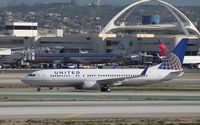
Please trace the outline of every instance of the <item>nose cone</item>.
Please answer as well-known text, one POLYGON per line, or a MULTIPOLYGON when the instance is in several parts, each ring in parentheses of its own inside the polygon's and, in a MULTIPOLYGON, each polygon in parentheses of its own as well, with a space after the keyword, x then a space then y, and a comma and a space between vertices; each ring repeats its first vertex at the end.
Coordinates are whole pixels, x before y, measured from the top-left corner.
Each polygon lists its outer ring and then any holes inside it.
POLYGON ((27 76, 26 76, 22 78, 21 77, 21 81, 26 84, 30 83, 29 82, 29 80, 27 76))

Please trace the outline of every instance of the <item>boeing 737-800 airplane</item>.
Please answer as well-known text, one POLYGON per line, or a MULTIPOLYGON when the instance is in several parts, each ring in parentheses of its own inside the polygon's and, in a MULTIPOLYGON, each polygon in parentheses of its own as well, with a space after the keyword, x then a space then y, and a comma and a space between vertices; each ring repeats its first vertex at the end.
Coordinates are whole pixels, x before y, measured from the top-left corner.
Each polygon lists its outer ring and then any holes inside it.
POLYGON ((168 55, 162 63, 155 66, 144 68, 146 69, 59 69, 45 70, 37 71, 27 75, 27 76, 22 79, 23 82, 37 88, 44 87, 56 87, 73 86, 76 88, 90 90, 100 90, 103 92, 109 92, 111 91, 110 87, 112 86, 119 85, 140 85, 156 83, 173 79, 182 75, 183 73, 182 63, 183 63, 185 53, 189 39, 183 38, 170 54, 168 54, 168 55))

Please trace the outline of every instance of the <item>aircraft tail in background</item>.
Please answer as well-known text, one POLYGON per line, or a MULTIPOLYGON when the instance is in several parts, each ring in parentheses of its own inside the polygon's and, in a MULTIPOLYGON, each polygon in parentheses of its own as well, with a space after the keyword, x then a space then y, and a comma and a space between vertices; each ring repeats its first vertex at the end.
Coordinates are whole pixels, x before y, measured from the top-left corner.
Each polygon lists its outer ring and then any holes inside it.
POLYGON ((167 55, 167 51, 168 51, 167 47, 162 40, 159 40, 159 56, 162 57, 167 55))
POLYGON ((130 39, 122 39, 115 49, 112 51, 112 54, 123 55, 125 55, 127 52, 129 47, 130 41, 130 39))

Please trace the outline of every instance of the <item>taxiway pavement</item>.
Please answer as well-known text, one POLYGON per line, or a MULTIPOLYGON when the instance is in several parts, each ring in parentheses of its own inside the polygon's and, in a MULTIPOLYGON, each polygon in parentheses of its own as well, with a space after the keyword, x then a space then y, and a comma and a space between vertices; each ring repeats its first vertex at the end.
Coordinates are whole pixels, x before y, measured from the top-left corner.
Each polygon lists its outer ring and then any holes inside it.
POLYGON ((148 91, 142 92, 114 92, 110 93, 92 92, 83 91, 81 92, 0 92, 0 100, 1 102, 18 101, 44 101, 42 102, 49 101, 148 101, 153 100, 166 101, 200 101, 200 93, 198 92, 155 92, 151 91, 147 92, 148 91))
POLYGON ((88 101, 84 102, 80 101, 78 102, 12 102, 0 103, 0 119, 12 119, 25 118, 23 119, 32 118, 63 118, 67 119, 96 118, 152 118, 175 117, 200 117, 200 101, 136 101, 138 102, 130 101, 88 101))

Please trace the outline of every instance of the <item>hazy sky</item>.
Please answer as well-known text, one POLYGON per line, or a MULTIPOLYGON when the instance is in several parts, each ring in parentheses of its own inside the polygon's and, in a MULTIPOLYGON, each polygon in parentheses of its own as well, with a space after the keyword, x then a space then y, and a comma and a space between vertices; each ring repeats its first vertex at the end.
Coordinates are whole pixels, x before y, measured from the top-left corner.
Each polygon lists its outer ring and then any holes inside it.
MULTIPOLYGON (((200 6, 200 0, 164 0, 167 2, 177 5, 184 5, 182 6, 189 5, 196 5, 200 6)), ((115 4, 116 3, 123 4, 127 4, 133 2, 131 1, 136 1, 134 0, 102 0, 103 3, 111 3, 115 4)), ((81 0, 83 1, 85 0, 81 0)))
MULTIPOLYGON (((23 3, 28 4, 33 4, 41 2, 41 3, 58 2, 68 2, 72 0, 0 0, 0 6, 5 5, 15 5, 23 3)), ((200 6, 200 0, 164 0, 174 5, 179 6, 192 6, 190 5, 200 6)), ((125 5, 129 4, 134 1, 137 1, 135 0, 101 0, 103 4, 121 5, 125 5)), ((78 3, 84 5, 82 4, 94 3, 98 0, 73 0, 76 1, 78 3)))
MULTIPOLYGON (((184 6, 187 5, 191 5, 200 6, 200 0, 166 0, 165 1, 174 4, 172 5, 177 5, 181 6, 180 5, 184 6)), ((123 5, 128 4, 134 1, 137 1, 135 0, 100 0, 103 2, 101 3, 108 4, 113 4, 117 5, 115 4, 119 5, 117 4, 123 5)), ((76 0, 81 4, 89 3, 89 2, 93 3, 98 0, 76 0)), ((68 0, 62 0, 65 1, 70 1, 68 0)))

